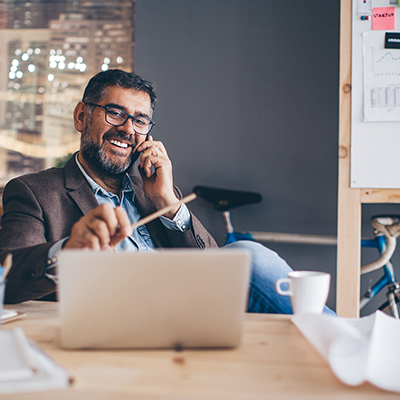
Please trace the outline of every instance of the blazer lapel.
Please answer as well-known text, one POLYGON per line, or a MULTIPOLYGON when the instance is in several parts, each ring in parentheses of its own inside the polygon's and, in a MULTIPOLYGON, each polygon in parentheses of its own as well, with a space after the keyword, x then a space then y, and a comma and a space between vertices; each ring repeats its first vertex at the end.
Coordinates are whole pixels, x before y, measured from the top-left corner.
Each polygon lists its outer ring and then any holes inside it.
POLYGON ((97 207, 98 203, 95 197, 90 186, 77 165, 75 159, 75 153, 69 160, 64 167, 64 176, 65 188, 69 191, 68 195, 73 199, 84 215, 85 215, 93 209, 97 207))

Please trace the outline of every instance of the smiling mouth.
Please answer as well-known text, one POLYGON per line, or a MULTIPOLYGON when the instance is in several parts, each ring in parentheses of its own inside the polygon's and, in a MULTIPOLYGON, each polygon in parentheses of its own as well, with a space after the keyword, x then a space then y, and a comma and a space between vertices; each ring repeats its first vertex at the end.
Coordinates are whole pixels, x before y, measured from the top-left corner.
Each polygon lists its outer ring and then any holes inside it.
POLYGON ((108 141, 113 145, 120 148, 125 149, 126 149, 131 146, 128 145, 128 143, 124 143, 114 139, 109 139, 108 141))

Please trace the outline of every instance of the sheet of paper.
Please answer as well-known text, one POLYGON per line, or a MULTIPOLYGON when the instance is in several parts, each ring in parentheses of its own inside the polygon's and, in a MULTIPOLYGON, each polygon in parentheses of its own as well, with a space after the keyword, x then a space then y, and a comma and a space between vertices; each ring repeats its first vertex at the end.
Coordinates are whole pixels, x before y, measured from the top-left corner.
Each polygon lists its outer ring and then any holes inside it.
POLYGON ((395 29, 395 7, 376 7, 372 9, 372 30, 391 30, 395 29))
POLYGON ((23 337, 28 346, 28 350, 34 361, 37 370, 35 372, 27 366, 20 354, 12 331, 0 331, 0 395, 9 393, 43 391, 67 388, 71 384, 71 379, 69 373, 53 361, 32 342, 28 342, 24 335, 23 337))
POLYGON ((306 314, 293 316, 292 321, 307 339, 325 359, 329 364, 333 372, 339 380, 348 385, 355 386, 367 381, 382 389, 396 392, 400 392, 400 381, 398 374, 400 367, 400 361, 396 355, 400 353, 400 321, 377 310, 373 315, 358 319, 348 319, 325 315, 318 315, 306 314))
POLYGON ((400 321, 397 320, 381 312, 377 312, 374 326, 370 343, 366 373, 367 380, 377 386, 387 390, 400 392, 400 381, 399 377, 400 363, 398 356, 400 353, 400 321))
POLYGON ((33 371, 25 364, 23 359, 20 354, 16 345, 12 331, 0 331, 0 350, 1 354, 0 361, 0 382, 14 381, 31 379, 33 376, 33 371))
POLYGON ((1 316, 1 321, 9 319, 11 317, 16 316, 19 314, 16 311, 12 310, 5 310, 3 309, 1 316))
POLYGON ((3 308, 3 311, 1 315, 1 325, 11 322, 15 320, 23 317, 26 316, 26 313, 14 311, 15 310, 4 310, 3 308))
POLYGON ((370 31, 363 33, 363 54, 364 98, 364 121, 400 121, 400 49, 384 49, 385 37, 385 32, 370 31))

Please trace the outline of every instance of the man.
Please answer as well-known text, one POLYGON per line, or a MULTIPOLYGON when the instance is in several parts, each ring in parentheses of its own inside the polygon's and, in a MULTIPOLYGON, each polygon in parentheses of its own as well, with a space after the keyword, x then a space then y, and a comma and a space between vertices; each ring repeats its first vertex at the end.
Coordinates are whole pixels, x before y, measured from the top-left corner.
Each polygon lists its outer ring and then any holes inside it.
MULTIPOLYGON (((157 248, 176 247, 212 248, 217 246, 216 242, 186 206, 179 204, 180 192, 173 184, 172 165, 162 142, 153 140, 150 131, 154 123, 152 117, 156 100, 154 85, 135 74, 117 70, 108 70, 97 74, 89 82, 82 99, 75 108, 73 117, 76 130, 81 133, 80 151, 71 157, 64 168, 55 168, 16 178, 8 183, 3 193, 3 214, 0 232, 0 260, 4 259, 7 253, 11 252, 13 256, 13 266, 8 276, 5 299, 8 304, 41 298, 55 300, 57 280, 55 269, 58 252, 64 248, 75 248, 116 251, 153 251, 157 248), (174 205, 174 210, 131 233, 130 225, 147 215, 168 205, 174 205), (137 159, 139 175, 128 175, 127 171, 137 159)), ((291 268, 272 251, 258 244, 245 241, 234 243, 230 247, 250 249, 253 256, 253 264, 248 311, 291 313, 290 300, 285 296, 276 295, 274 283, 278 278, 286 277, 291 268)))

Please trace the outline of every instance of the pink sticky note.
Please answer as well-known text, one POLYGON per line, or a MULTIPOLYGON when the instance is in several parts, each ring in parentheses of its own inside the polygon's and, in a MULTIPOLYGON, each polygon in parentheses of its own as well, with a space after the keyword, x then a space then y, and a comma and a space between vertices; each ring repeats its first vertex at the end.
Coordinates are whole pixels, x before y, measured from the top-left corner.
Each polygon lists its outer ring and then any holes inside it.
POLYGON ((395 29, 395 7, 376 7, 378 8, 373 8, 372 13, 372 30, 391 30, 395 29))

